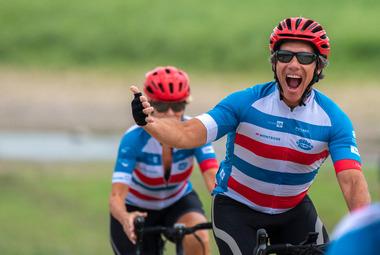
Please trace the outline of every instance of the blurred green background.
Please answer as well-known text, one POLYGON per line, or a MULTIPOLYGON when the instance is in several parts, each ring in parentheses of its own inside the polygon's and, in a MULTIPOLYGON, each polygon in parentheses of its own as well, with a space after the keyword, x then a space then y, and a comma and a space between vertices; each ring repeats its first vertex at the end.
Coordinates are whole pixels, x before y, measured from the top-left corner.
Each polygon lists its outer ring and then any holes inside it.
MULTIPOLYGON (((145 72, 158 65, 175 65, 190 73, 194 102, 188 110, 193 115, 206 111, 228 93, 259 82, 267 81, 273 78, 268 60, 268 38, 274 26, 285 17, 292 16, 310 17, 320 22, 327 31, 331 41, 332 52, 326 78, 318 87, 334 99, 351 117, 357 133, 365 171, 373 199, 378 200, 380 195, 378 166, 380 151, 380 129, 378 67, 380 63, 379 26, 380 2, 375 0, 357 1, 347 0, 327 1, 210 1, 159 1, 117 0, 111 1, 91 0, 34 0, 0 1, 0 242, 0 254, 111 254, 108 229, 108 196, 117 142, 112 141, 115 136, 119 138, 131 123, 128 86, 134 84, 141 86, 145 72), (91 157, 77 153, 77 149, 96 151, 93 136, 109 136, 113 147, 104 147, 108 151, 91 157), (71 146, 64 146, 62 140, 55 138, 57 134, 66 134, 71 146), (58 156, 71 152, 76 155, 75 160, 58 156), (53 134, 53 138, 46 138, 40 134, 53 134)), ((320 169, 320 173, 311 189, 311 195, 323 220, 330 232, 347 210, 330 164, 320 169)), ((210 207, 210 198, 203 186, 197 168, 193 177, 194 185, 200 192, 208 214, 210 207)), ((223 145, 218 144, 219 151, 223 151, 223 145)))
POLYGON ((331 69, 343 72, 347 69, 375 73, 380 63, 380 50, 378 44, 380 34, 376 32, 379 24, 378 14, 380 9, 380 2, 373 0, 301 1, 230 1, 226 0, 212 1, 172 1, 168 0, 152 1, 120 0, 106 1, 102 0, 60 1, 38 0, 34 1, 15 0, 2 1, 0 11, 0 62, 4 65, 54 67, 85 67, 109 66, 113 67, 148 68, 166 63, 202 71, 250 72, 254 70, 267 71, 268 67, 262 64, 268 57, 268 38, 273 28, 282 19, 289 16, 299 16, 310 17, 320 22, 328 32, 332 44, 331 69))

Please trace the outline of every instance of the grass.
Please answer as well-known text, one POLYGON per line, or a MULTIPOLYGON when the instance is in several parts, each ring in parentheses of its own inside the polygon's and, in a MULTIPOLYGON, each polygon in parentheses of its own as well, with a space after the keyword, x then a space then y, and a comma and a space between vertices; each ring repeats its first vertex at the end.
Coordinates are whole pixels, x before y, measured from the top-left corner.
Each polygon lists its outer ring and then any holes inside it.
MULTIPOLYGON (((23 254, 41 255, 50 254, 111 254, 111 249, 108 242, 108 199, 113 162, 75 163, 48 163, 44 164, 25 162, 2 162, 0 164, 0 199, 1 203, 0 218, 0 249, 2 254, 10 254, 14 255, 23 254)), ((335 179, 334 172, 329 166, 321 169, 316 181, 311 190, 311 196, 318 209, 320 216, 330 231, 347 210, 335 179)), ((193 175, 193 185, 197 187, 209 216, 210 210, 210 200, 197 169, 193 175)), ((379 191, 378 174, 373 168, 365 172, 374 201, 379 199, 379 191)), ((168 250, 172 251, 173 246, 168 246, 168 250)), ((214 254, 217 254, 214 243, 214 254)))
POLYGON ((146 69, 156 65, 170 64, 189 69, 224 72, 257 71, 263 70, 263 64, 268 58, 268 37, 274 26, 282 19, 289 16, 301 16, 314 18, 322 23, 329 33, 332 45, 331 67, 349 75, 353 68, 359 72, 376 74, 380 53, 377 43, 380 38, 379 33, 374 33, 380 8, 380 2, 373 0, 339 0, 335 1, 323 0, 316 2, 298 0, 284 3, 276 1, 200 1, 177 1, 169 0, 157 1, 131 0, 127 1, 121 0, 108 1, 102 0, 58 0, 54 1, 42 0, 29 1, 23 0, 2 1, 0 11, 0 22, 2 26, 0 33, 0 63, 4 65, 64 68, 81 66, 98 67, 108 66, 112 68, 121 66, 125 69, 140 67, 146 69))

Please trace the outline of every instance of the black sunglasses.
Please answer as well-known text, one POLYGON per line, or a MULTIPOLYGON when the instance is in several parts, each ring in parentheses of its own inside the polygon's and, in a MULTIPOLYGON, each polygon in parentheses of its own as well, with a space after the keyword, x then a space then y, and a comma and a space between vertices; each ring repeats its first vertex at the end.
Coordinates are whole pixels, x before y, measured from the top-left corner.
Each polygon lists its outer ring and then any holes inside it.
POLYGON ((162 113, 167 112, 169 109, 170 108, 175 112, 179 112, 184 111, 186 106, 186 102, 185 101, 179 102, 155 102, 153 101, 149 103, 153 106, 156 111, 162 113))
POLYGON ((283 63, 288 63, 292 60, 295 55, 299 63, 304 65, 308 65, 314 62, 317 58, 317 54, 308 52, 293 52, 285 50, 277 50, 275 54, 277 60, 283 63))

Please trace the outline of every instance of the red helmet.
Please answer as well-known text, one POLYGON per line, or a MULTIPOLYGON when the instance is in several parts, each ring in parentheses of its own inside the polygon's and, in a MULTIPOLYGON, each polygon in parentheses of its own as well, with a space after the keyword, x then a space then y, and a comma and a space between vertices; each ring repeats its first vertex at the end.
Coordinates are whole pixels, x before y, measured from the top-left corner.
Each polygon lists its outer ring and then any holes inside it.
POLYGON ((174 67, 170 66, 164 67, 158 67, 151 71, 146 73, 146 77, 144 85, 144 91, 148 98, 154 101, 167 101, 171 102, 182 101, 186 100, 190 94, 189 79, 187 74, 183 71, 174 67))
POLYGON ((323 55, 327 58, 329 54, 330 50, 330 44, 326 32, 319 23, 313 20, 305 18, 299 17, 292 18, 287 18, 280 22, 278 26, 273 29, 273 32, 270 37, 270 43, 269 47, 272 52, 276 50, 279 44, 278 43, 284 40, 299 40, 309 42, 319 51, 319 54, 323 55))

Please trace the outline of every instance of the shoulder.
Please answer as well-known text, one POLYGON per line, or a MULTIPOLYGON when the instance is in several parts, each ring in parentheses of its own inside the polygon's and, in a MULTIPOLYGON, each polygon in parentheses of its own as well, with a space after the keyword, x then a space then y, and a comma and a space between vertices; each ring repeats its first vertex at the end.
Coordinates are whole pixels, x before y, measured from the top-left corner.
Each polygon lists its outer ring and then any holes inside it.
POLYGON ((146 143, 151 136, 141 127, 137 125, 134 125, 128 129, 124 134, 121 140, 121 144, 129 144, 131 145, 142 144, 146 143))
POLYGON ((314 89, 315 96, 314 97, 315 102, 318 104, 328 117, 332 125, 332 126, 345 127, 350 127, 352 126, 351 121, 346 113, 331 99, 318 90, 314 89))
POLYGON ((358 231, 362 231, 369 228, 375 224, 380 224, 380 202, 354 212, 351 214, 346 216, 338 225, 335 230, 333 234, 333 239, 338 239, 343 236, 358 231))
POLYGON ((233 93, 229 95, 224 99, 221 102, 221 104, 230 104, 236 106, 245 106, 250 105, 256 101, 257 100, 266 96, 267 96, 275 91, 276 87, 276 83, 274 82, 266 82, 268 83, 258 84, 239 91, 233 93))

